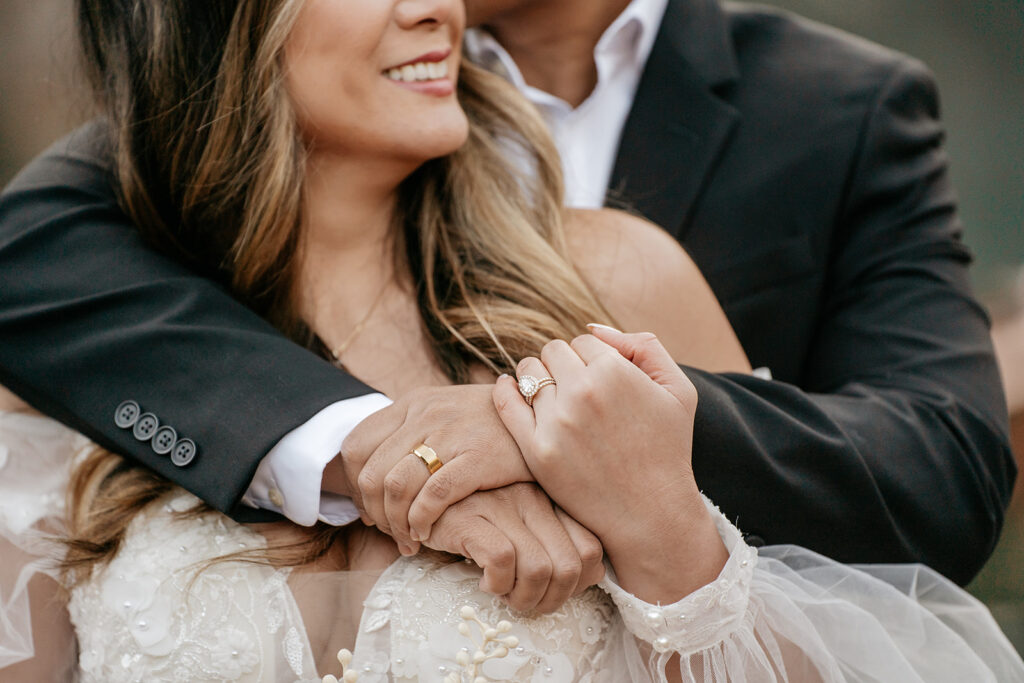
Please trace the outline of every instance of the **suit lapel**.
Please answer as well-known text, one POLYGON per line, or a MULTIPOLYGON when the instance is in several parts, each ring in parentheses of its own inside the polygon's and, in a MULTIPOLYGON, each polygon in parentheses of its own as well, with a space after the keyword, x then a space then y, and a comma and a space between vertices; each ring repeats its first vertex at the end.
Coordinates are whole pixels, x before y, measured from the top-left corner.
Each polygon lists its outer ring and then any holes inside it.
POLYGON ((738 112, 714 93, 713 89, 737 79, 738 75, 725 16, 715 0, 669 0, 665 15, 643 74, 621 138, 607 200, 611 206, 624 202, 681 239, 685 233, 692 209, 740 117, 738 112))

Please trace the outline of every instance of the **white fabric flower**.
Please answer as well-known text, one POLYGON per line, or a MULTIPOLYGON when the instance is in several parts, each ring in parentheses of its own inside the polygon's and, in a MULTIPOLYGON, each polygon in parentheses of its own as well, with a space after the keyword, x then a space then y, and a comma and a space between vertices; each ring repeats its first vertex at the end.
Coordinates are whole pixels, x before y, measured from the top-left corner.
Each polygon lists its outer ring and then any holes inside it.
POLYGON ((210 668, 225 679, 233 680, 254 669, 259 661, 259 655, 256 648, 256 643, 243 631, 234 628, 230 628, 218 634, 218 647, 211 651, 210 668))

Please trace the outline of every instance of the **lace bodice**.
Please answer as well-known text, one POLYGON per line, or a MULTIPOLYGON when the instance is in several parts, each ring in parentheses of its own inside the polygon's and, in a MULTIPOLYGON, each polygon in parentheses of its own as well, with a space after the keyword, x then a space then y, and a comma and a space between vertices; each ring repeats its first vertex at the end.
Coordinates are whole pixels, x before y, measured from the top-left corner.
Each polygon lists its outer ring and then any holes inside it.
POLYGON ((149 507, 134 520, 115 559, 74 590, 68 607, 79 638, 82 680, 114 683, 134 681, 293 681, 318 680, 298 609, 291 597, 286 583, 289 571, 250 562, 208 562, 238 551, 266 546, 263 537, 217 513, 209 513, 196 517, 179 518, 173 514, 191 508, 199 501, 189 494, 179 492, 149 507))
MULTIPOLYGON (((84 681, 115 683, 134 681, 319 681, 303 618, 288 588, 289 571, 251 562, 209 560, 266 545, 262 536, 212 511, 196 518, 175 516, 199 503, 192 495, 179 491, 147 509, 134 520, 116 559, 73 592, 69 608, 81 643, 80 665, 84 681)), ((606 635, 619 621, 610 596, 596 587, 569 601, 554 614, 528 616, 514 612, 500 599, 479 591, 480 569, 466 561, 446 561, 419 556, 399 559, 382 573, 365 599, 352 665, 361 682, 440 680, 455 674, 456 680, 537 681, 613 680, 600 675, 606 635), (488 657, 476 667, 460 662, 480 650, 488 657)))

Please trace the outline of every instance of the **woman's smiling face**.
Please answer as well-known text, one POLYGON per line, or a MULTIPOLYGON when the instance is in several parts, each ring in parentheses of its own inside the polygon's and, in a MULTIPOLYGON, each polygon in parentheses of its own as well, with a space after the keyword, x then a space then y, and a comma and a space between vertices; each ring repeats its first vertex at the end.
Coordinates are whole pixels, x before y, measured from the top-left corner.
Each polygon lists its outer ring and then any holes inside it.
POLYGON ((304 0, 284 49, 286 80, 301 132, 313 152, 344 155, 369 161, 406 161, 418 163, 453 152, 466 140, 469 125, 455 95, 465 18, 461 0, 304 0))

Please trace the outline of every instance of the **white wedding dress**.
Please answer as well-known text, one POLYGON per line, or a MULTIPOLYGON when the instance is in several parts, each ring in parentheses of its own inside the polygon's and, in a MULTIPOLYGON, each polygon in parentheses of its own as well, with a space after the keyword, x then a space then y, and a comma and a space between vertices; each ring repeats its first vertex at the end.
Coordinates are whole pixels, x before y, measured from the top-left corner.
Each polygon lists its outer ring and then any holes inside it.
MULTIPOLYGON (((697 683, 797 681, 999 682, 1024 681, 1024 665, 980 602, 921 565, 847 567, 793 545, 750 549, 736 529, 709 503, 730 557, 717 580, 667 607, 645 604, 621 590, 610 576, 551 615, 528 616, 510 611, 502 601, 478 590, 480 573, 475 565, 420 556, 399 559, 382 571, 305 572, 240 561, 207 562, 224 555, 265 545, 264 536, 215 512, 189 517, 174 514, 199 502, 189 494, 177 489, 136 517, 117 557, 72 592, 68 608, 78 641, 78 651, 64 651, 77 680, 94 683, 233 681, 271 683, 319 682, 326 673, 342 678, 342 664, 323 655, 350 646, 359 683, 460 681, 605 682, 682 680, 697 683)), ((34 657, 28 586, 30 577, 49 571, 55 546, 43 538, 43 529, 59 529, 64 488, 74 455, 90 445, 84 438, 48 419, 17 413, 0 413, 0 670, 0 681, 8 681, 3 668, 34 657)))

